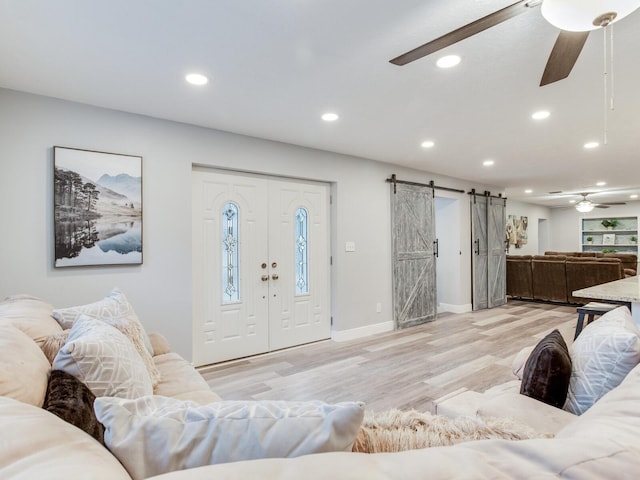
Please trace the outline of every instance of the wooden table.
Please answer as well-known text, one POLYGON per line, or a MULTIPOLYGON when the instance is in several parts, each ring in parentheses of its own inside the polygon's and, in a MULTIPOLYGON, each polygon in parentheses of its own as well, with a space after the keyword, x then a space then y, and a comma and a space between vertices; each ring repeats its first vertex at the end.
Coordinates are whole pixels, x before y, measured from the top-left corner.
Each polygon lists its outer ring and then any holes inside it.
POLYGON ((574 291, 573 295, 579 297, 625 302, 630 302, 633 321, 640 327, 640 276, 636 275, 622 279, 574 291))

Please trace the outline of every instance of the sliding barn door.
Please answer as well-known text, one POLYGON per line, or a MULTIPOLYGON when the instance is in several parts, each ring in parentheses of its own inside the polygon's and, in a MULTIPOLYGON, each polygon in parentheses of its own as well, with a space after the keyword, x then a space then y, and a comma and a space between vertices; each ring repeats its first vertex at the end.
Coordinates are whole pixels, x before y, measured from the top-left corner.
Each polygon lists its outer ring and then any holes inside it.
POLYGON ((487 281, 488 289, 487 296, 489 309, 506 303, 506 249, 505 238, 506 218, 505 214, 506 200, 502 198, 489 197, 487 209, 487 231, 488 239, 487 243, 488 249, 487 281))
POLYGON ((391 214, 393 262, 393 292, 394 314, 397 327, 402 328, 424 323, 436 319, 436 279, 434 190, 430 187, 398 184, 392 186, 391 197, 392 216, 391 214))
POLYGON ((505 239, 505 212, 506 200, 501 198, 471 194, 472 266, 472 307, 474 311, 504 304, 506 300, 506 262, 505 239))
POLYGON ((472 255, 472 310, 478 310, 488 308, 488 249, 487 242, 488 238, 487 231, 487 214, 488 196, 471 195, 471 218, 472 246, 473 250, 472 255))

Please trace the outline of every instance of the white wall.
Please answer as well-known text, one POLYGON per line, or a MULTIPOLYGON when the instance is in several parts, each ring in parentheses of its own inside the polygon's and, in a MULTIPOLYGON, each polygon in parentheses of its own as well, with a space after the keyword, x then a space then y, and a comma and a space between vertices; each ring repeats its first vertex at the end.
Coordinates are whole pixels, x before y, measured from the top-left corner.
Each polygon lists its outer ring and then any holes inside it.
MULTIPOLYGON (((539 238, 539 220, 544 219, 550 220, 551 216, 551 209, 547 207, 537 205, 514 201, 507 199, 506 210, 507 219, 509 215, 528 217, 528 242, 520 248, 515 248, 515 245, 510 245, 509 254, 514 255, 534 255, 543 254, 545 251, 540 251, 539 238)), ((553 245, 553 242, 547 242, 547 245, 553 245)))
POLYGON ((552 224, 551 241, 552 249, 558 251, 581 251, 581 238, 580 234, 581 226, 581 219, 586 218, 618 217, 633 216, 640 217, 640 201, 629 201, 626 205, 614 206, 605 209, 597 208, 588 213, 583 214, 576 211, 574 207, 552 209, 552 224))
MULTIPOLYGON (((191 359, 191 172, 193 164, 296 177, 331 182, 333 195, 332 216, 332 283, 334 330, 345 331, 392 321, 390 238, 390 186, 383 181, 395 172, 401 178, 456 188, 499 191, 493 186, 473 184, 378 162, 105 109, 12 91, 0 89, 0 203, 2 210, 2 233, 0 237, 0 298, 17 293, 31 293, 61 307, 99 300, 116 284, 126 293, 148 330, 167 334, 175 350, 191 359), (53 269, 52 177, 54 145, 143 156, 144 230, 144 266, 132 266, 53 269), (358 247, 355 253, 344 253, 345 241, 354 241, 358 247), (376 303, 382 303, 382 313, 376 313, 376 303)), ((468 208, 461 208, 458 222, 461 227, 457 245, 464 254, 455 281, 461 287, 461 303, 470 304, 469 217, 468 208)), ((466 205, 469 200, 467 194, 450 194, 466 205)))
POLYGON ((437 297, 439 311, 451 311, 458 313, 471 310, 471 281, 467 274, 466 266, 470 264, 470 229, 469 218, 462 213, 469 211, 469 199, 444 191, 436 190, 435 216, 436 234, 439 244, 439 254, 436 265, 437 297))

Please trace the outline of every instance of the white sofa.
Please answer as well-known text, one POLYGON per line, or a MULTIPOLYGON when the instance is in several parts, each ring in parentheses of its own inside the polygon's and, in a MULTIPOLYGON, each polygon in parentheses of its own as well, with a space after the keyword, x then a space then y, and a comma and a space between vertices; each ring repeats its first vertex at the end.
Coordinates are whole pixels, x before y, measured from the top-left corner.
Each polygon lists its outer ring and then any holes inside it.
MULTIPOLYGON (((375 479, 530 478, 568 478, 583 479, 638 478, 640 470, 640 368, 636 365, 621 383, 580 416, 560 414, 557 423, 546 421, 554 430, 554 438, 516 441, 486 440, 462 443, 457 445, 385 454, 359 454, 347 452, 322 453, 291 458, 280 458, 235 462, 176 471, 152 478, 169 480, 256 479, 375 479)), ((36 369, 31 369, 33 350, 4 342, 0 357, 0 479, 130 479, 129 474, 107 449, 87 434, 37 406, 37 398, 43 395, 43 384, 36 369), (31 388, 24 389, 27 374, 31 388)), ((181 399, 190 399, 203 404, 219 400, 193 368, 178 355, 167 351, 167 343, 159 336, 152 335, 154 362, 162 374, 154 393, 181 399)), ((36 342, 62 329, 49 315, 52 307, 44 302, 24 297, 17 302, 0 305, 0 330, 8 336, 16 327, 36 342)), ((508 393, 499 398, 491 414, 512 415, 520 410, 536 411, 524 416, 531 424, 559 410, 521 395, 510 399, 508 393)))

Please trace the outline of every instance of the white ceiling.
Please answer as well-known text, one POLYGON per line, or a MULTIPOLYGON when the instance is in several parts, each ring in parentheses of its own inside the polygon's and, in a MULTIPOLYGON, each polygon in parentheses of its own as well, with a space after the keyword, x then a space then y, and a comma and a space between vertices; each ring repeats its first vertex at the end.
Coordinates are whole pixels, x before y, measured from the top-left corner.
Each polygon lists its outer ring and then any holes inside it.
POLYGON ((602 143, 604 131, 603 31, 592 32, 569 78, 541 88, 538 83, 558 31, 543 19, 538 7, 442 51, 462 56, 462 64, 446 71, 436 67, 437 53, 400 68, 387 60, 515 1, 511 0, 113 0, 0 0, 0 87, 28 92, 388 162, 426 171, 505 187, 507 198, 547 205, 567 205, 568 199, 547 195, 552 191, 574 192, 621 191, 592 197, 597 201, 629 200, 629 193, 640 193, 638 157, 640 134, 640 63, 638 59, 640 10, 614 25, 615 110, 608 114, 608 144, 587 151, 581 146, 591 139, 602 143), (208 75, 212 82, 201 88, 186 84, 183 77, 192 70, 208 75), (534 122, 529 115, 539 109, 552 111, 549 120, 534 122), (320 115, 331 110, 341 116, 334 124, 320 121, 320 115), (419 143, 430 138, 437 143, 431 150, 423 149, 419 143), (492 168, 481 166, 484 159, 496 161, 492 168), (608 182, 604 188, 594 186, 600 180, 608 182))

